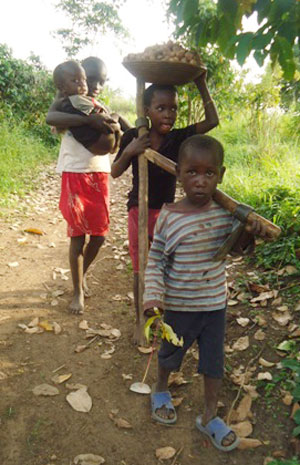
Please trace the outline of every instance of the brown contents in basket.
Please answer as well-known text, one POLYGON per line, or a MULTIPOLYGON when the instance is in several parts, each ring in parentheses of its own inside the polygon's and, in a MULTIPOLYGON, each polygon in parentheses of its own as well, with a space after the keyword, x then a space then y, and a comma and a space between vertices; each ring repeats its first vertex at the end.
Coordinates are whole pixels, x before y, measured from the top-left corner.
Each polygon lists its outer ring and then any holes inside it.
POLYGON ((142 53, 132 54, 127 55, 124 59, 124 62, 157 62, 155 61, 174 63, 186 63, 195 66, 200 66, 203 64, 198 53, 196 52, 185 49, 180 45, 171 41, 170 41, 165 44, 160 45, 156 45, 148 47, 142 53))

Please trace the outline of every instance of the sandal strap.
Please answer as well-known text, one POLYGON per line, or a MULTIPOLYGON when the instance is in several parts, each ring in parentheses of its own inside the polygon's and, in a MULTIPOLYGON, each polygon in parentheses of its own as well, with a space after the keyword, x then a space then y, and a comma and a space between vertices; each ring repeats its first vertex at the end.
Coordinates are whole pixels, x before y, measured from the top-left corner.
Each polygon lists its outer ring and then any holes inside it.
POLYGON ((210 435, 214 436, 215 440, 221 445, 223 440, 231 431, 232 433, 232 429, 227 426, 223 420, 219 417, 214 417, 206 426, 207 431, 209 431, 210 435))
POLYGON ((171 395, 169 391, 164 391, 166 392, 156 392, 152 394, 152 404, 154 409, 156 410, 161 408, 164 406, 168 409, 173 411, 175 410, 172 401, 171 395))

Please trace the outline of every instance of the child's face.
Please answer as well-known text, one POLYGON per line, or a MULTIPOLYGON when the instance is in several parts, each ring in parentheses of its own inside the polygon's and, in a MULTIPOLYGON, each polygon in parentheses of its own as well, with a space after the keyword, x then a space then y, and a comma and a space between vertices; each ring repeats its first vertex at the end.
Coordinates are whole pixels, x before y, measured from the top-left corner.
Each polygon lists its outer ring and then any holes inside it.
POLYGON ((87 68, 86 71, 88 90, 88 95, 92 97, 97 97, 98 95, 102 90, 107 78, 107 71, 105 66, 100 67, 99 65, 97 68, 91 69, 87 68))
POLYGON ((145 108, 145 115, 149 117, 152 123, 152 127, 158 134, 163 135, 167 134, 172 128, 175 122, 177 114, 178 99, 177 94, 170 91, 155 91, 152 98, 150 106, 145 108))
POLYGON ((181 182, 187 198, 190 204, 197 207, 201 207, 210 201, 217 188, 217 184, 222 182, 222 179, 225 171, 225 167, 219 165, 217 155, 212 151, 208 149, 197 149, 189 147, 187 152, 178 169, 178 175, 181 182))
POLYGON ((68 96, 75 95, 86 95, 88 90, 85 73, 84 69, 79 65, 77 70, 66 71, 64 77, 64 81, 61 89, 64 94, 68 96))

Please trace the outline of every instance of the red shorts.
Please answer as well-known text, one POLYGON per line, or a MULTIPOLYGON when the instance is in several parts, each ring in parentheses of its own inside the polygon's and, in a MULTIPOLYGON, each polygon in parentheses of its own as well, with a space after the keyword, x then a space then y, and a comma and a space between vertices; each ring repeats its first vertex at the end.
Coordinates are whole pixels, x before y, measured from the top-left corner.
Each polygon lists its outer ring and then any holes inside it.
MULTIPOLYGON (((129 251, 132 262, 134 272, 139 272, 138 257, 138 207, 133 207, 129 209, 128 218, 128 225, 129 247, 129 251)), ((158 216, 160 212, 160 209, 148 209, 148 228, 149 246, 153 239, 154 228, 158 216)))
POLYGON ((69 237, 81 236, 86 234, 96 236, 104 236, 108 233, 109 227, 109 175, 106 173, 95 172, 89 173, 84 173, 62 172, 61 193, 59 207, 62 214, 68 224, 68 228, 67 232, 69 237))

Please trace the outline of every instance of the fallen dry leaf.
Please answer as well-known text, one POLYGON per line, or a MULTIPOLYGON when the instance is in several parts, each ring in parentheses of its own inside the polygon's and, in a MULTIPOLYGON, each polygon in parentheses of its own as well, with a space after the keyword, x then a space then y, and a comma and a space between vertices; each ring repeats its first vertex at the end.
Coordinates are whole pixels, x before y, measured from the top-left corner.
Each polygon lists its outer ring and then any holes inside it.
POLYGON ((98 455, 90 454, 80 454, 74 458, 74 464, 77 465, 100 465, 105 463, 105 459, 102 457, 98 455))
POLYGON ((254 320, 258 325, 260 327, 267 327, 267 322, 265 318, 260 315, 256 315, 254 318, 254 320))
POLYGON ((176 453, 176 449, 170 446, 165 446, 167 447, 164 447, 156 449, 155 453, 158 460, 167 460, 173 458, 176 453))
POLYGON ((39 317, 35 317, 34 319, 29 322, 27 326, 31 328, 34 327, 38 326, 39 322, 39 317))
POLYGON ((288 453, 284 450, 277 450, 273 452, 272 451, 272 456, 275 458, 286 458, 287 454, 288 453))
POLYGON ((114 423, 115 423, 117 427, 125 429, 132 429, 132 425, 125 419, 118 417, 120 418, 115 418, 114 423))
POLYGON ((43 396, 54 396, 59 394, 59 390, 55 387, 45 383, 42 384, 35 387, 34 387, 33 391, 34 395, 38 396, 42 395, 43 396))
POLYGON ((44 329, 40 327, 33 327, 31 328, 26 328, 24 332, 28 334, 34 334, 43 333, 44 331, 44 329))
POLYGON ((39 327, 44 329, 46 331, 53 331, 54 327, 53 329, 53 324, 49 323, 49 321, 47 320, 42 320, 44 321, 40 321, 38 324, 39 327))
POLYGON ((232 347, 234 351, 235 350, 241 351, 246 350, 249 346, 249 338, 248 336, 244 336, 242 337, 241 337, 234 343, 232 347))
POLYGON ((74 352, 79 353, 80 353, 87 349, 88 347, 89 349, 89 345, 85 344, 86 345, 80 345, 76 346, 76 349, 75 347, 74 352))
POLYGON ((228 299, 227 304, 229 306, 234 306, 238 304, 239 303, 238 300, 228 299))
POLYGON ((269 285, 261 285, 254 282, 248 282, 248 286, 251 291, 254 292, 260 293, 264 292, 269 291, 269 285))
POLYGON ((275 363, 274 362, 270 362, 261 357, 259 359, 259 364, 265 367, 269 367, 267 368, 275 366, 275 363))
POLYGON ((174 407, 176 407, 180 406, 184 399, 184 397, 172 397, 172 402, 174 407))
POLYGON ((263 292, 259 294, 259 296, 253 298, 249 301, 253 303, 262 301, 267 300, 272 298, 276 298, 278 294, 278 290, 273 290, 271 291, 263 292))
POLYGON ((152 352, 152 347, 148 347, 138 346, 137 348, 140 353, 144 354, 148 354, 152 352))
POLYGON ((131 380, 133 379, 133 375, 131 374, 124 374, 123 372, 122 377, 124 381, 127 380, 131 380))
POLYGON ((77 411, 86 413, 90 411, 92 407, 92 399, 85 388, 82 388, 78 390, 70 393, 66 396, 66 401, 70 404, 73 409, 77 411))
POLYGON ((7 379, 7 375, 3 372, 0 371, 0 381, 7 379))
POLYGON ((288 307, 289 306, 284 305, 282 306, 280 306, 276 308, 276 310, 281 312, 285 312, 289 310, 288 307))
POLYGON ((240 441, 239 445, 237 447, 238 449, 243 450, 254 448, 256 448, 263 445, 263 444, 260 440, 252 438, 241 438, 240 441))
POLYGON ((76 390, 83 389, 87 390, 88 388, 87 386, 79 383, 66 383, 65 387, 70 390, 76 390))
POLYGON ((293 404, 291 412, 290 418, 293 418, 295 414, 300 408, 300 404, 297 402, 293 404))
POLYGON ((37 228, 34 228, 30 227, 26 229, 24 229, 24 232, 30 233, 36 235, 44 235, 44 232, 41 230, 37 228))
POLYGON ((61 384, 68 380, 72 377, 72 373, 67 373, 69 374, 56 375, 51 378, 51 382, 52 381, 56 384, 61 384))
POLYGON ((293 400, 293 396, 291 394, 287 393, 286 393, 282 399, 282 401, 285 405, 289 406, 291 405, 293 400))
POLYGON ((286 326, 292 318, 292 317, 288 311, 287 311, 283 313, 279 312, 272 312, 272 318, 281 326, 286 326))
POLYGON ((249 415, 249 413, 251 413, 252 400, 252 396, 250 394, 246 394, 241 401, 237 409, 236 408, 237 417, 237 421, 242 421, 246 419, 249 415))
POLYGON ((269 372, 260 372, 262 373, 258 373, 257 378, 259 380, 269 380, 269 381, 273 379, 272 374, 269 372))
POLYGON ((13 268, 15 268, 19 266, 19 264, 16 260, 15 262, 10 262, 6 265, 8 265, 8 267, 13 268))
POLYGON ((86 330, 90 329, 89 328, 87 320, 83 320, 79 322, 79 329, 86 330))
POLYGON ((257 391, 256 392, 256 387, 252 385, 244 384, 243 387, 244 391, 250 394, 249 395, 253 398, 251 399, 255 399, 260 396, 259 395, 257 391))
POLYGON ((274 464, 274 458, 269 456, 265 458, 263 464, 263 465, 267 465, 271 463, 272 461, 274 464))
POLYGON ((248 420, 236 424, 230 425, 230 426, 235 433, 241 438, 243 438, 247 437, 252 433, 253 429, 252 425, 248 420))
POLYGON ((168 385, 170 385, 174 384, 180 386, 178 385, 183 385, 188 383, 183 377, 183 376, 182 372, 174 372, 176 373, 171 373, 169 377, 168 385))
POLYGON ((54 334, 57 335, 61 333, 62 332, 62 328, 61 327, 57 322, 53 322, 53 326, 54 334))
POLYGON ((264 340, 266 336, 265 332, 260 329, 259 330, 255 332, 254 336, 254 340, 255 339, 259 341, 263 341, 264 340))
POLYGON ((247 318, 239 317, 241 318, 237 318, 237 320, 236 320, 239 325, 243 327, 247 326, 250 320, 251 319, 247 318))

